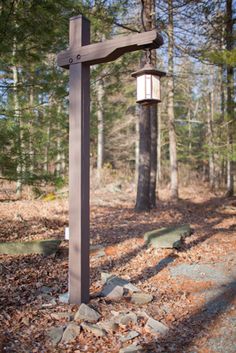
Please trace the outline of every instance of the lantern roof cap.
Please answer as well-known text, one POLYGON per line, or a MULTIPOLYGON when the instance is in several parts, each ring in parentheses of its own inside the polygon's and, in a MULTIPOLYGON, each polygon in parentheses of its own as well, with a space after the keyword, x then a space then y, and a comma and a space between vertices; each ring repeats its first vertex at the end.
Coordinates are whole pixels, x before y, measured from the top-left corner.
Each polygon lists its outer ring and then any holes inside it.
POLYGON ((166 76, 166 73, 162 71, 157 70, 152 64, 148 63, 146 63, 144 67, 137 71, 131 74, 132 77, 137 77, 145 74, 149 74, 158 76, 163 77, 161 76, 166 76))

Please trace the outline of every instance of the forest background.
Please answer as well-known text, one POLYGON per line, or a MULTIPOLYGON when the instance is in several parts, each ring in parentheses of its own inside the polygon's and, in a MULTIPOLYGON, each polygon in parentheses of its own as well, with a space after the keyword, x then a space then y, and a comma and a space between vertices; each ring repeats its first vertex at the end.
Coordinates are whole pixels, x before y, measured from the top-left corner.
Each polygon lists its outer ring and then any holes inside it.
POLYGON ((108 176, 114 178, 119 189, 127 181, 135 190, 137 185, 136 209, 143 210, 155 207, 156 193, 164 185, 169 185, 171 199, 178 199, 179 184, 187 185, 193 182, 207 182, 212 190, 232 196, 234 191, 234 163, 236 159, 235 142, 236 137, 235 116, 235 76, 234 69, 236 61, 235 36, 235 0, 196 1, 192 0, 163 0, 82 1, 68 0, 58 1, 14 0, 0 2, 0 41, 1 45, 0 68, 0 179, 16 182, 16 197, 21 197, 23 185, 31 185, 36 197, 44 194, 46 185, 51 185, 55 191, 68 184, 68 138, 69 130, 68 107, 68 72, 57 67, 56 60, 57 53, 68 47, 68 18, 81 13, 91 21, 92 43, 122 35, 156 28, 164 37, 164 46, 152 53, 152 62, 157 68, 167 72, 167 77, 162 79, 162 102, 157 106, 152 106, 148 114, 135 103, 136 85, 130 74, 144 64, 145 52, 128 53, 111 64, 98 65, 91 67, 91 173, 98 187, 105 184, 108 176))

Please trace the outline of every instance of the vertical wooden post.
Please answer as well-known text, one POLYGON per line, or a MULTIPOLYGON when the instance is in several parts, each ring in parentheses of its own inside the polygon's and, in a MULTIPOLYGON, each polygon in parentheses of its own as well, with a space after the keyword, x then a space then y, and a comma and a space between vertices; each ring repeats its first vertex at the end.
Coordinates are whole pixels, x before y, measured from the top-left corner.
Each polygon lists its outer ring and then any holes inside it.
MULTIPOLYGON (((69 102, 70 100, 69 115, 69 122, 70 126, 69 133, 69 162, 70 166, 69 171, 69 228, 70 232, 69 245, 69 303, 78 304, 89 301, 89 131, 90 89, 89 85, 90 79, 90 68, 88 63, 78 63, 73 65, 73 59, 70 60, 69 102)), ((82 16, 78 16, 70 19, 70 47, 81 47, 90 43, 90 22, 82 16)))

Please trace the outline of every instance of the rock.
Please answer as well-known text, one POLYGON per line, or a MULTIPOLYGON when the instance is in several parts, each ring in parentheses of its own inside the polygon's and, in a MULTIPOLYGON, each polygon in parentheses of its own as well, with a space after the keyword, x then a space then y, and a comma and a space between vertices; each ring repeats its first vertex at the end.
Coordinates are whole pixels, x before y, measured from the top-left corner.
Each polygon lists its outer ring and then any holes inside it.
POLYGON ((123 287, 118 285, 114 285, 113 283, 108 282, 103 289, 100 294, 100 296, 105 297, 111 300, 117 300, 121 299, 124 293, 124 291, 123 287))
POLYGON ((140 292, 140 289, 138 288, 128 281, 122 278, 106 273, 102 273, 101 276, 102 281, 106 284, 105 285, 100 294, 100 296, 103 296, 108 298, 111 299, 117 300, 121 298, 124 294, 125 290, 129 291, 133 293, 136 292, 140 292))
POLYGON ((76 313, 74 317, 74 320, 84 320, 91 323, 96 323, 99 319, 101 316, 99 313, 87 305, 82 303, 80 306, 79 310, 76 313))
POLYGON ((60 312, 58 313, 51 313, 52 320, 53 319, 57 320, 66 319, 68 321, 70 321, 73 317, 70 313, 66 312, 60 312))
POLYGON ((149 318, 149 315, 144 311, 139 311, 137 314, 138 318, 142 318, 147 319, 149 318))
POLYGON ((72 341, 80 334, 80 330, 81 330, 80 326, 74 323, 70 323, 65 330, 62 337, 61 343, 68 343, 72 341))
POLYGON ((109 284, 113 284, 115 287, 115 285, 120 286, 132 292, 140 292, 140 289, 135 286, 127 280, 116 276, 112 276, 112 277, 107 279, 107 283, 109 284))
POLYGON ((150 317, 146 323, 145 328, 149 329, 153 332, 161 334, 166 334, 168 331, 168 327, 160 322, 150 317))
POLYGON ((20 242, 0 242, 0 254, 15 255, 22 255, 35 254, 50 255, 56 252, 61 242, 61 240, 57 239, 42 239, 44 240, 39 240, 20 242))
POLYGON ((96 336, 98 337, 102 337, 106 335, 106 331, 102 328, 97 325, 88 323, 87 322, 83 322, 81 325, 81 326, 83 329, 92 333, 96 336))
POLYGON ((105 272, 101 272, 101 280, 104 285, 109 279, 116 277, 115 276, 109 273, 105 272))
POLYGON ((153 300, 153 296, 152 295, 141 292, 142 293, 134 293, 131 297, 131 302, 138 305, 146 304, 152 301, 153 300))
POLYGON ((67 293, 64 293, 60 295, 59 296, 59 302, 67 304, 69 303, 69 292, 65 292, 67 293))
POLYGON ((54 327, 50 328, 47 332, 47 335, 49 339, 53 346, 56 346, 60 341, 62 337, 64 329, 64 327, 60 326, 62 327, 54 327))
POLYGON ((151 231, 144 234, 144 238, 146 242, 147 246, 151 244, 154 248, 179 248, 181 245, 183 239, 187 236, 191 235, 192 231, 189 224, 185 224, 180 226, 174 227, 163 228, 151 231))
POLYGON ((124 284, 124 288, 133 293, 140 292, 142 291, 131 283, 130 282, 128 283, 125 285, 124 284))
POLYGON ((119 327, 119 325, 113 321, 111 320, 109 321, 104 321, 99 323, 99 324, 104 330, 108 332, 111 331, 116 331, 119 327))
POLYGON ((125 342, 137 337, 140 335, 137 331, 131 330, 133 331, 130 331, 127 335, 123 336, 120 337, 120 341, 124 343, 125 342))
POLYGON ((125 347, 121 349, 120 349, 119 353, 138 353, 143 351, 142 348, 142 346, 138 345, 132 345, 125 347))
POLYGON ((114 317, 113 321, 118 324, 127 326, 128 324, 132 323, 136 324, 137 322, 137 315, 135 313, 131 312, 126 312, 128 313, 121 313, 118 315, 114 317))

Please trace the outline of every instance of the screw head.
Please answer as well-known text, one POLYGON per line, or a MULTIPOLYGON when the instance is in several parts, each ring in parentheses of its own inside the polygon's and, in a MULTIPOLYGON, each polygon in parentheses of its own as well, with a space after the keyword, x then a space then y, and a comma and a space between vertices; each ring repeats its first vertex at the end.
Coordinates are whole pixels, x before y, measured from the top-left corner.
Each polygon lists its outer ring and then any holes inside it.
POLYGON ((73 63, 73 58, 70 58, 69 61, 70 64, 73 63))
POLYGON ((78 61, 81 57, 81 55, 79 53, 77 56, 78 61))

